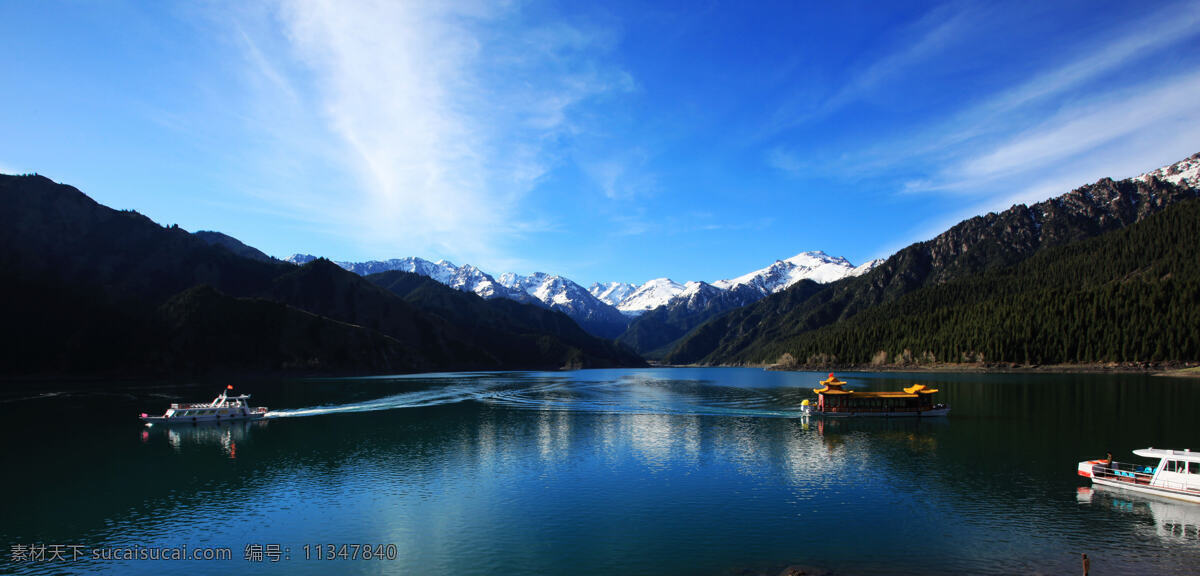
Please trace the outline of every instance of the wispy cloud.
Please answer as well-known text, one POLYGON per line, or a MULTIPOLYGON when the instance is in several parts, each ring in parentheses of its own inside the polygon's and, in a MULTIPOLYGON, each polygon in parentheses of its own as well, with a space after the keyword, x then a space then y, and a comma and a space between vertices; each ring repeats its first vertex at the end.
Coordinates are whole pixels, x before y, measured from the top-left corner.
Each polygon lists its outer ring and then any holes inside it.
MULTIPOLYGON (((497 245, 554 225, 522 211, 522 200, 557 160, 562 140, 579 129, 575 109, 597 95, 629 90, 633 80, 603 60, 615 40, 609 32, 558 21, 530 22, 518 5, 469 1, 425 3, 367 2, 346 4, 315 0, 281 3, 270 17, 254 23, 238 23, 248 74, 255 77, 260 103, 271 124, 263 127, 303 171, 314 169, 305 162, 324 162, 323 170, 349 175, 336 189, 298 182, 285 193, 262 191, 262 200, 346 227, 367 250, 387 254, 422 254, 481 261, 498 256, 497 245), (286 142, 294 134, 299 142, 286 142)), ((281 166, 276 157, 268 165, 281 166)))
POLYGON ((942 54, 971 37, 971 32, 986 20, 986 15, 979 7, 969 4, 947 4, 935 8, 902 30, 890 50, 873 60, 851 68, 853 74, 834 91, 825 97, 814 101, 807 93, 787 100, 772 114, 762 136, 775 134, 808 122, 829 116, 867 97, 886 86, 892 80, 942 54))
POLYGON ((1026 131, 983 153, 966 161, 956 173, 971 181, 987 180, 1044 168, 1115 141, 1124 140, 1137 131, 1169 129, 1173 127, 1200 125, 1200 73, 1193 73, 1155 85, 1139 85, 1134 89, 1111 95, 1103 101, 1061 112, 1033 129, 1026 131))
POLYGON ((1167 6, 1128 26, 1124 34, 1106 36, 1099 42, 1086 48, 1080 56, 1001 93, 972 111, 977 115, 984 113, 998 115, 1038 100, 1067 92, 1086 82, 1149 54, 1176 44, 1197 34, 1200 23, 1200 4, 1186 3, 1167 6))
POLYGON ((631 201, 654 194, 659 188, 658 179, 647 167, 651 159, 649 153, 642 147, 634 147, 620 153, 597 160, 585 160, 581 162, 582 169, 608 200, 631 201))
POLYGON ((811 169, 811 163, 805 161, 795 153, 783 147, 777 146, 768 150, 766 154, 766 161, 767 165, 780 171, 792 175, 799 175, 804 173, 811 169))
MULTIPOLYGON (((1148 75, 1118 82, 1103 82, 1107 75, 1117 73, 1200 34, 1200 4, 1169 5, 1135 22, 1101 35, 1071 51, 1074 57, 1065 58, 962 109, 952 112, 943 120, 905 136, 904 140, 879 142, 845 157, 859 172, 889 172, 897 166, 931 166, 926 177, 900 183, 897 192, 903 194, 927 192, 981 194, 997 181, 1039 173, 1051 165, 1059 172, 1068 171, 1087 154, 1121 142, 1135 133, 1171 134, 1192 121, 1200 107, 1194 95, 1200 76, 1182 68, 1173 75, 1148 75)), ((1180 150, 1171 136, 1145 142, 1154 152, 1135 152, 1125 145, 1126 154, 1165 160, 1180 150)), ((790 151, 774 149, 767 151, 767 163, 779 167, 773 159, 790 151)))
MULTIPOLYGON (((957 209, 917 223, 902 244, 930 237, 966 217, 1050 198, 1105 176, 1129 177, 1200 150, 1193 126, 1200 126, 1200 74, 1188 67, 1148 66, 1143 74, 1132 74, 1133 69, 1200 37, 1200 4, 1179 2, 1159 9, 1139 19, 1091 34, 1089 38, 1044 57, 1046 64, 929 124, 905 132, 901 139, 872 140, 860 149, 844 151, 838 156, 811 162, 795 149, 778 145, 764 150, 764 163, 782 172, 794 174, 847 173, 858 179, 875 178, 874 183, 892 181, 894 194, 910 198, 921 193, 958 196, 957 209)), ((939 37, 952 38, 972 28, 972 12, 955 12, 944 18, 927 17, 929 33, 896 56, 881 58, 830 102, 836 103, 877 86, 886 88, 884 71, 918 67, 951 44, 933 40, 939 37)))

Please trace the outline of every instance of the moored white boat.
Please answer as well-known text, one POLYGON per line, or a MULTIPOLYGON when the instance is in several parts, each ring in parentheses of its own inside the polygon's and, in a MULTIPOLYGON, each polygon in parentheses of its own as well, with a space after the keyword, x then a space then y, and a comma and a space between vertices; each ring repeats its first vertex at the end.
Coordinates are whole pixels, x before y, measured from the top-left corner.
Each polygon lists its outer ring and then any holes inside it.
POLYGON ((252 420, 263 419, 268 411, 268 407, 249 407, 247 402, 250 396, 245 394, 232 397, 226 395, 233 386, 227 386, 225 390, 210 403, 180 404, 176 403, 171 405, 162 416, 150 416, 146 413, 141 413, 139 418, 148 424, 190 424, 252 420))
POLYGON ((1090 478, 1093 484, 1161 496, 1200 504, 1200 454, 1189 450, 1178 450, 1147 448, 1133 451, 1134 454, 1145 458, 1158 459, 1158 465, 1154 466, 1115 462, 1110 458, 1079 462, 1077 469, 1078 475, 1090 478))

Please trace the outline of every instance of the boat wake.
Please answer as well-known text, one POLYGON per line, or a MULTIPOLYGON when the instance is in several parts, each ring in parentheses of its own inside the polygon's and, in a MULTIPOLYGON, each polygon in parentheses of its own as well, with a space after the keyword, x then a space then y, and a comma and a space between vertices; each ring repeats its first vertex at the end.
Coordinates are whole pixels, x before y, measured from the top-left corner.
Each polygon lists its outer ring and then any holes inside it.
POLYGON ((429 388, 409 391, 359 402, 269 411, 265 418, 287 418, 426 407, 471 402, 502 408, 525 410, 620 414, 698 415, 785 418, 800 417, 800 398, 793 389, 757 389, 715 385, 709 382, 658 378, 645 375, 628 375, 611 379, 580 379, 554 374, 539 377, 490 374, 455 380, 448 384, 440 382, 429 388))
POLYGON ((461 387, 444 388, 407 392, 361 402, 336 405, 327 405, 305 408, 273 410, 267 413, 265 418, 282 418, 312 416, 345 413, 364 412, 423 407, 457 403, 482 398, 487 392, 461 387))

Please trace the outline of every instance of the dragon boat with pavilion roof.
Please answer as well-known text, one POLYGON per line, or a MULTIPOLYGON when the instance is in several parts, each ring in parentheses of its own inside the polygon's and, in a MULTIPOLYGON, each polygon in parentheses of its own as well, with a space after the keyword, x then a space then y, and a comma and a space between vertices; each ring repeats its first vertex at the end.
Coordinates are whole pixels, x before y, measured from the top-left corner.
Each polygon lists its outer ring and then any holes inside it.
POLYGON ((824 387, 812 390, 819 396, 814 408, 806 399, 801 408, 807 413, 835 417, 866 416, 871 417, 927 417, 946 416, 949 412, 949 407, 944 404, 934 404, 933 395, 939 391, 920 384, 904 388, 900 391, 857 391, 844 389, 846 382, 838 379, 834 374, 830 373, 828 379, 818 382, 824 387))

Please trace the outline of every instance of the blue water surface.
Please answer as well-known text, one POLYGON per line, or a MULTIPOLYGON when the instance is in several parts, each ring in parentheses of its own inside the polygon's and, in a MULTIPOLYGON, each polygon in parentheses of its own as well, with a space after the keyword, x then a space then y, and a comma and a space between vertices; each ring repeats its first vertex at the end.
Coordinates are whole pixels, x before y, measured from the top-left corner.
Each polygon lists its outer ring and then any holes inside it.
POLYGON ((776 574, 790 564, 841 574, 1054 574, 1079 572, 1080 554, 1087 552, 1097 573, 1195 574, 1200 563, 1200 507, 1092 489, 1075 474, 1076 462, 1112 452, 1121 460, 1142 447, 1200 448, 1200 382, 1138 375, 840 374, 854 390, 893 390, 917 382, 932 384, 952 410, 950 418, 828 421, 800 419, 798 407, 825 374, 772 372, 738 368, 653 369, 450 374, 238 383, 239 390, 272 409, 266 422, 216 426, 144 427, 135 419, 138 412, 161 412, 169 403, 206 400, 219 390, 180 383, 45 383, 10 389, 0 401, 0 422, 7 459, 0 529, 4 571, 22 574, 148 574, 166 571, 199 574, 776 574), (94 552, 184 547, 229 549, 227 560, 167 560, 92 558, 94 552), (83 559, 22 560, 22 547, 46 545, 84 552, 83 559), (359 559, 336 557, 342 545, 359 545, 359 559), (362 544, 388 557, 362 559, 362 544), (279 551, 259 559, 255 551, 279 551))

